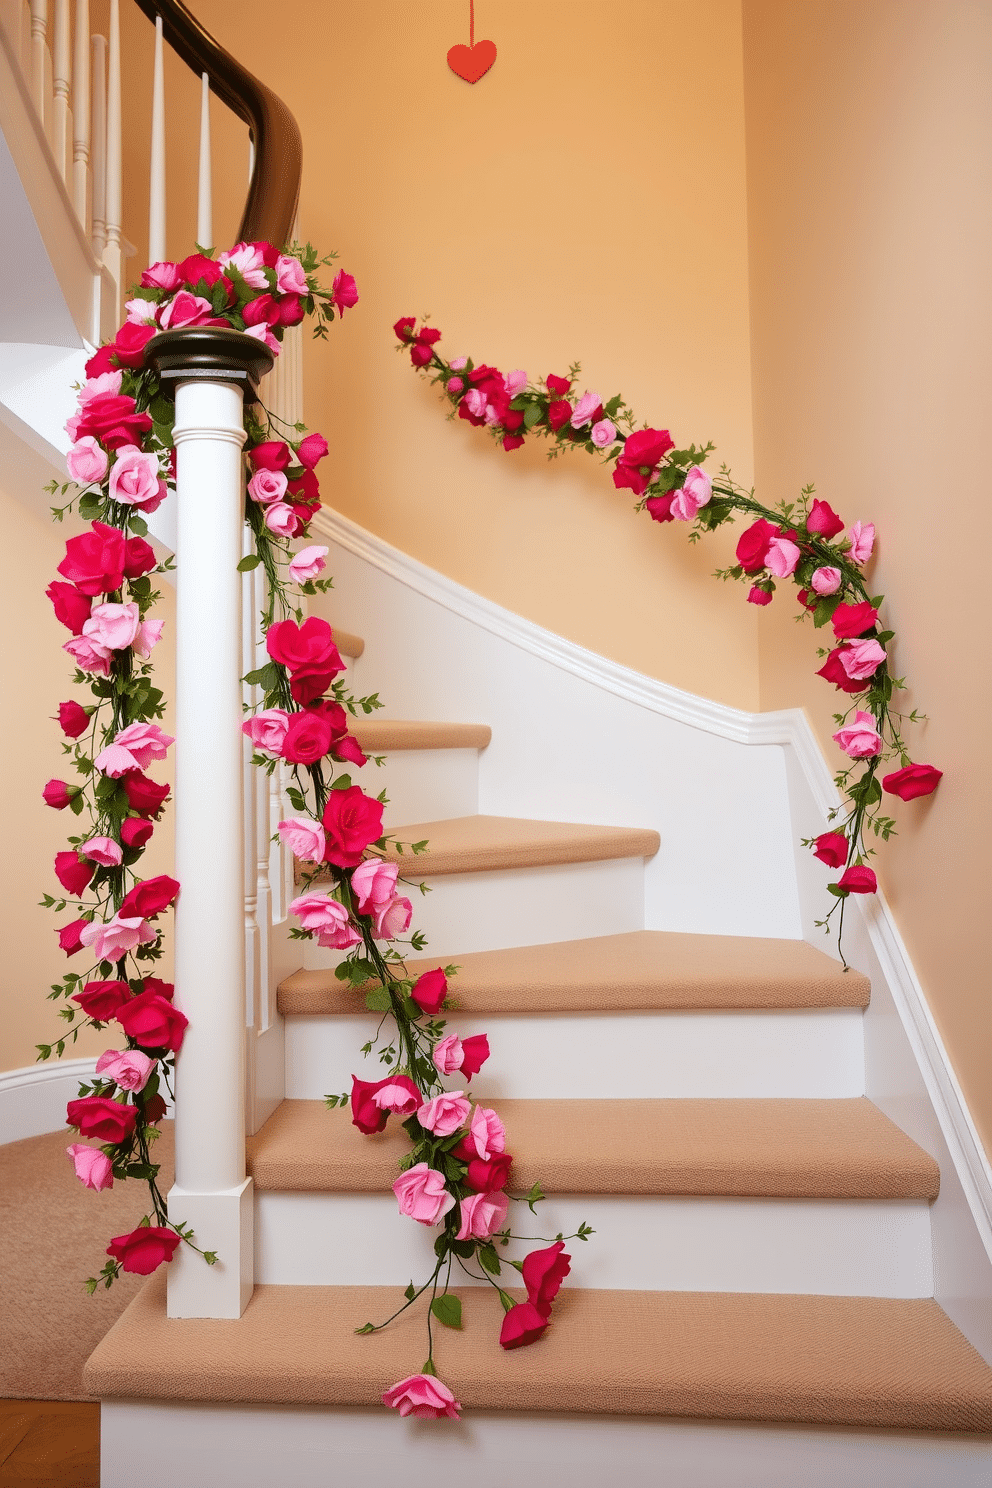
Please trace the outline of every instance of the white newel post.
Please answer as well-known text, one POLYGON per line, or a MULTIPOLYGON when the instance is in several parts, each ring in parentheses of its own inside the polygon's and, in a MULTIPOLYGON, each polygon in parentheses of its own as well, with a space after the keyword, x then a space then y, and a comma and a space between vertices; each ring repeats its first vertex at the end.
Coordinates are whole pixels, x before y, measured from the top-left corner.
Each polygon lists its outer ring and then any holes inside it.
POLYGON ((243 399, 253 397, 258 378, 272 366, 272 355, 259 341, 236 332, 205 328, 163 333, 150 343, 145 358, 176 391, 175 441, 177 452, 177 628, 175 786, 176 876, 182 885, 176 912, 175 1000, 190 1022, 176 1066, 176 1182, 169 1195, 169 1218, 192 1225, 199 1248, 218 1252, 218 1263, 210 1268, 189 1248, 181 1245, 169 1267, 168 1316, 234 1318, 242 1314, 253 1288, 253 1227, 251 1181, 245 1177, 245 1084, 244 824, 242 794, 242 576, 236 569, 242 555, 244 496, 243 459, 243 399))

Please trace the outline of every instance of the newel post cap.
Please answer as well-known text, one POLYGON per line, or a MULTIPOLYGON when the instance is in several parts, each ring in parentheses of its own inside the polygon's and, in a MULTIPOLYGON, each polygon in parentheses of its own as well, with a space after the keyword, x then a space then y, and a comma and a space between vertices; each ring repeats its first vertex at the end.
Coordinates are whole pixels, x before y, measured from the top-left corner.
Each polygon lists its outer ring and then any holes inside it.
POLYGON ((173 391, 176 383, 194 381, 230 382, 242 386, 245 404, 255 401, 259 380, 274 366, 274 354, 262 341, 237 330, 218 327, 201 326, 159 332, 145 345, 144 362, 158 372, 165 392, 173 391))

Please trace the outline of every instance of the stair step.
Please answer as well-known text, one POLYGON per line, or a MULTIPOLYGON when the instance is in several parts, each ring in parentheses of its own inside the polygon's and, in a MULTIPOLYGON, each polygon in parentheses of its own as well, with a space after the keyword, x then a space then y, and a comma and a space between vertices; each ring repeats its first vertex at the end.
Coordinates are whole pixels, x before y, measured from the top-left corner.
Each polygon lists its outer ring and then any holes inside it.
POLYGON ((404 842, 427 840, 428 847, 413 859, 408 850, 401 855, 388 848, 386 857, 401 864, 406 876, 414 880, 443 875, 540 867, 652 856, 660 849, 660 834, 650 829, 579 824, 485 815, 477 815, 391 827, 391 834, 404 842))
MULTIPOLYGON (((671 1010, 863 1008, 869 1004, 869 978, 853 970, 846 973, 837 962, 804 942, 638 930, 627 934, 458 955, 459 971, 451 992, 460 1012, 491 1014, 671 1010)), ((299 970, 281 983, 278 993, 280 1011, 286 1015, 355 1014, 356 995, 329 970, 299 970)), ((407 968, 413 977, 437 964, 437 959, 407 960, 407 968)))
MULTIPOLYGON (((940 1184, 937 1163, 864 1097, 844 1100, 751 1099, 677 1100, 496 1100, 491 1103, 504 1120, 513 1157, 512 1187, 524 1192, 539 1180, 547 1193, 704 1195, 805 1198, 935 1199, 940 1184)), ((381 1134, 366 1137, 352 1124, 349 1110, 328 1111, 320 1101, 286 1100, 247 1144, 248 1171, 261 1190, 387 1192, 396 1176, 398 1159, 408 1150, 408 1137, 396 1120, 381 1134)))
POLYGON ((487 747, 491 740, 492 730, 488 725, 474 724, 383 719, 374 716, 354 720, 350 727, 365 753, 372 755, 394 751, 473 749, 477 750, 487 747))
MULTIPOLYGON (((514 1410, 812 1423, 969 1432, 992 1431, 992 1372, 933 1300, 582 1290, 565 1285, 546 1336, 530 1347, 506 1352, 497 1343, 501 1310, 486 1288, 462 1290, 463 1330, 437 1329, 437 1370, 466 1410, 514 1410)), ((164 1268, 149 1281, 97 1348, 84 1369, 84 1388, 103 1399, 335 1406, 379 1406, 384 1389, 421 1368, 425 1351, 423 1309, 411 1308, 381 1333, 358 1337, 354 1327, 390 1316, 400 1298, 396 1288, 258 1286, 241 1320, 167 1320, 164 1268)))
POLYGON ((363 653, 365 645, 364 639, 332 626, 332 633, 333 639, 340 653, 352 660, 357 660, 363 653))

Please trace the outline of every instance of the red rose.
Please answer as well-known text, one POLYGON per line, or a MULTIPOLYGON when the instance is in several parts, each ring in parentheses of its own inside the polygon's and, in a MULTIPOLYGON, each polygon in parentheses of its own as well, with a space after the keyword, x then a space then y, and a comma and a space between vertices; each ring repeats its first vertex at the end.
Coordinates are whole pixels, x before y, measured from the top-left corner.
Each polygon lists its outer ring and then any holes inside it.
POLYGON ((410 996, 424 1012, 432 1015, 438 1013, 447 994, 447 980, 444 972, 440 967, 420 975, 413 987, 410 996))
POLYGON ((124 1141, 133 1134, 138 1112, 134 1105, 124 1105, 112 1099, 95 1097, 69 1101, 67 1105, 67 1125, 78 1128, 81 1135, 112 1143, 124 1141))
POLYGON ((161 1095, 157 1093, 144 1101, 143 1114, 145 1122, 151 1124, 156 1124, 163 1119, 168 1109, 165 1101, 161 1095))
POLYGON ((282 757, 289 762, 310 765, 315 763, 330 751, 332 740, 331 727, 323 718, 313 712, 305 710, 291 715, 282 746, 282 757))
POLYGON ((850 678, 839 660, 842 648, 835 648, 828 656, 824 664, 816 673, 827 681, 832 683, 839 689, 851 694, 859 693, 866 689, 866 682, 850 678))
POLYGON ((545 381, 545 385, 549 394, 561 397, 567 394, 570 390, 572 385, 570 380, 549 374, 545 381))
POLYGON ((877 880, 874 871, 866 865, 850 865, 838 882, 838 887, 857 894, 868 894, 877 892, 877 880))
POLYGON ((115 370, 116 365, 113 355, 113 343, 109 343, 98 349, 94 355, 85 363, 84 370, 87 378, 94 378, 109 371, 115 370))
POLYGON ((80 896, 90 883, 97 866, 94 862, 80 858, 74 850, 57 853, 54 862, 54 871, 64 889, 70 894, 80 896))
POLYGON ((367 762, 367 757, 362 751, 357 741, 353 736, 347 734, 334 742, 332 749, 335 758, 341 761, 346 761, 360 767, 364 766, 367 762))
POLYGON ((152 1226, 141 1226, 129 1234, 112 1239, 106 1253, 121 1263, 123 1270, 142 1275, 150 1275, 161 1263, 170 1261, 180 1241, 178 1235, 168 1228, 152 1226))
POLYGON ((299 324, 304 318, 303 297, 299 295, 287 294, 280 298, 278 306, 278 324, 287 327, 299 324))
POLYGON ((82 593, 75 585, 58 581, 52 581, 45 592, 53 604, 56 619, 75 635, 81 635, 84 622, 91 617, 91 597, 82 593))
POLYGON ((216 261, 200 253, 194 253, 176 265, 180 282, 194 289, 202 282, 211 288, 222 276, 222 266, 216 261))
POLYGON ((125 544, 125 553, 123 569, 124 576, 130 579, 136 579, 149 572, 156 567, 157 561, 153 548, 145 540, 139 537, 134 537, 127 540, 125 544))
POLYGON ((314 713, 326 720, 331 729, 333 743, 346 734, 348 729, 348 716, 342 705, 330 699, 322 699, 318 701, 311 701, 307 706, 307 711, 314 713))
POLYGON ((303 474, 289 481, 287 488, 287 496, 316 507, 320 504, 319 485, 317 478, 312 469, 304 469, 303 474))
POLYGON ((424 366, 431 360, 432 354, 431 346, 422 342, 418 339, 411 348, 411 359, 412 365, 416 368, 424 366))
POLYGON ((305 469, 312 470, 328 453, 328 444, 323 435, 315 432, 306 436, 301 442, 297 451, 297 458, 299 462, 305 469))
MULTIPOLYGON (((158 333, 158 327, 154 325, 125 322, 117 333, 112 348, 119 366, 134 369, 142 368, 144 361, 144 349, 150 339, 158 333)), ((151 418, 144 427, 151 428, 151 418)), ((109 444, 107 448, 115 448, 118 446, 109 444)), ((139 442, 127 440, 122 442, 139 442)))
POLYGON ((242 315, 246 326, 253 326, 263 323, 267 325, 278 324, 280 320, 280 307, 270 293, 263 293, 245 304, 242 309, 242 315))
POLYGON ((276 471, 284 471, 290 463, 290 451, 288 445, 283 441, 267 441, 253 447, 247 452, 250 462, 254 470, 264 469, 276 471))
POLYGON ((64 809, 79 792, 80 787, 70 787, 67 783, 53 778, 47 782, 43 790, 43 798, 46 804, 58 810, 64 809))
POLYGON ((389 1077, 377 1082, 364 1082, 352 1075, 353 1084, 351 1103, 353 1123, 365 1134, 374 1134, 384 1130, 390 1113, 377 1107, 372 1100, 373 1095, 387 1085, 397 1083, 397 1078, 389 1077))
POLYGON ((411 334, 416 323, 416 317, 410 316, 403 317, 394 324, 393 329, 398 338, 402 342, 408 342, 413 339, 411 334))
POLYGON ((930 765, 918 764, 911 764, 882 778, 882 786, 886 792, 899 796, 902 800, 907 801, 934 793, 942 776, 943 772, 930 765))
POLYGON ((772 539, 781 534, 781 528, 763 519, 759 519, 741 535, 736 548, 736 556, 745 573, 754 573, 760 571, 765 565, 769 547, 772 539))
POLYGON ((507 434, 502 441, 502 446, 505 452, 510 452, 520 447, 526 442, 523 436, 515 434, 507 434))
POLYGON ((848 853, 848 840, 841 832, 826 832, 816 838, 813 846, 814 856, 831 868, 839 868, 846 862, 848 853))
POLYGON ((462 1040, 463 1055, 461 1069, 461 1073, 468 1082, 481 1068, 490 1056, 490 1049, 487 1035, 481 1034, 467 1037, 462 1040))
POLYGON ((92 400, 85 406, 78 417, 76 440, 88 435, 98 440, 109 450, 115 450, 125 444, 140 445, 142 435, 152 428, 152 417, 146 413, 136 413, 135 398, 124 395, 106 395, 92 400))
POLYGON ((829 540, 842 530, 845 524, 843 520, 834 513, 828 503, 815 499, 806 523, 807 531, 829 540))
POLYGON ((82 991, 72 995, 71 1000, 77 1003, 86 1015, 102 1022, 110 1020, 131 997, 129 986, 126 981, 100 981, 86 983, 82 991))
POLYGON ((150 919, 155 917, 174 902, 180 888, 179 882, 168 875, 160 875, 154 878, 136 883, 125 897, 118 911, 119 917, 150 919))
POLYGON ((153 834, 154 828, 152 823, 142 818, 129 816, 122 823, 120 835, 122 845, 129 848, 140 848, 144 846, 153 834))
POLYGON ((267 650, 274 661, 287 667, 294 676, 305 668, 319 668, 333 675, 345 669, 334 641, 331 627, 325 620, 311 615, 299 627, 294 620, 279 621, 269 627, 266 639, 267 650))
POLYGON ((88 922, 81 918, 57 930, 60 948, 69 956, 78 952, 83 946, 79 935, 88 922))
POLYGON ((383 805, 364 794, 358 786, 352 786, 346 789, 331 792, 322 817, 326 841, 324 860, 340 867, 355 867, 361 861, 366 848, 382 835, 382 821, 383 805))
POLYGON ((671 510, 672 503, 674 499, 674 492, 666 495, 648 498, 645 502, 645 508, 649 513, 653 520, 660 522, 670 522, 674 520, 671 510))
POLYGON ((358 302, 359 296, 356 282, 353 276, 342 270, 336 274, 332 284, 332 302, 338 310, 339 314, 343 314, 344 310, 352 307, 358 302))
POLYGON ((878 611, 865 601, 854 605, 843 603, 839 604, 833 613, 832 622, 835 635, 838 639, 853 639, 859 637, 875 625, 878 617, 878 611))
POLYGON ((613 481, 616 489, 631 489, 638 495, 642 495, 647 489, 662 458, 674 445, 668 431, 648 429, 635 432, 628 436, 620 453, 613 474, 613 481))
POLYGON ((66 556, 58 566, 58 571, 84 595, 93 596, 121 588, 125 558, 125 544, 122 531, 98 521, 91 523, 91 530, 66 541, 66 556))
POLYGON ((154 976, 146 976, 142 983, 142 991, 155 993, 171 1003, 174 997, 174 984, 165 982, 154 976))
POLYGON ((468 1164, 468 1171, 464 1181, 468 1187, 479 1192, 489 1192, 502 1190, 507 1185, 512 1158, 509 1153, 494 1154, 489 1160, 482 1160, 475 1153, 474 1144, 469 1143, 469 1150, 464 1157, 468 1164))
POLYGON ((68 738, 77 738, 86 731, 90 720, 90 713, 83 707, 75 701, 68 701, 59 704, 58 719, 61 729, 68 738))
POLYGON ((293 699, 304 708, 321 697, 333 681, 336 671, 328 670, 321 666, 303 666, 293 673, 290 680, 290 689, 293 699))
POLYGON ((812 595, 808 589, 803 588, 797 591, 797 598, 800 604, 805 608, 809 610, 815 610, 819 602, 820 597, 814 591, 812 595))
POLYGON ((171 787, 167 784, 159 784, 147 777, 141 771, 130 771, 121 777, 129 805, 132 810, 143 816, 157 816, 169 794, 171 787))
POLYGON ((513 1306, 504 1316, 499 1339, 501 1346, 505 1349, 517 1348, 532 1343, 541 1337, 548 1324, 547 1318, 542 1316, 532 1303, 526 1302, 513 1306))
POLYGON ((571 404, 563 400, 550 403, 547 415, 548 424, 555 433, 568 423, 572 415, 573 410, 571 404))
POLYGON ((570 1274, 570 1255, 564 1252, 564 1242, 559 1241, 547 1248, 529 1253, 522 1262, 522 1277, 527 1289, 529 1301, 545 1320, 550 1315, 552 1303, 565 1277, 570 1274))
POLYGON ((175 1052, 180 1051, 188 1019, 169 1002, 154 992, 145 991, 120 1008, 115 1016, 126 1034, 144 1048, 167 1048, 175 1052))
POLYGON ((772 602, 773 595, 771 591, 758 585, 752 585, 747 596, 747 602, 760 606, 765 606, 772 602))

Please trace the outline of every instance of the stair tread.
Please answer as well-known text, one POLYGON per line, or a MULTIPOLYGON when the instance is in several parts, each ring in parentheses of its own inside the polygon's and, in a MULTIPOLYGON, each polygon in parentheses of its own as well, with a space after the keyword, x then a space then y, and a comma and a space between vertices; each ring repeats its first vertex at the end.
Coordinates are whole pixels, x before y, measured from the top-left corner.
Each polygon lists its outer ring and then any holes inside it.
MULTIPOLYGON (((934 1301, 815 1296, 579 1290, 564 1286, 545 1337, 529 1347, 505 1352, 497 1344, 501 1310, 487 1288, 462 1289, 463 1330, 435 1329, 438 1372, 465 1409, 529 1410, 694 1417, 980 1432, 992 1432, 992 1372, 934 1301)), ((95 1397, 339 1406, 377 1405, 390 1385, 421 1369, 425 1350, 423 1307, 412 1307, 381 1333, 357 1337, 354 1327, 389 1316, 398 1304, 398 1288, 258 1286, 241 1320, 167 1320, 164 1267, 152 1277, 95 1350, 84 1370, 84 1387, 95 1397)))
POLYGON ((476 815, 432 821, 389 826, 390 834, 405 843, 427 839, 428 848, 413 859, 408 850, 401 855, 389 847, 386 857, 400 864, 404 875, 415 881, 427 877, 459 873, 546 866, 654 855, 660 847, 660 835, 651 829, 558 822, 489 815, 476 815))
POLYGON ((481 749, 491 743, 492 731, 488 725, 478 724, 405 720, 392 720, 373 716, 354 720, 349 727, 366 754, 411 750, 481 749))
POLYGON ((332 627, 332 635, 339 652, 353 660, 357 659, 363 654, 365 643, 363 639, 336 627, 332 627))
MULTIPOLYGON (((545 1192, 850 1199, 934 1199, 940 1184, 936 1162, 864 1097, 850 1099, 486 1100, 504 1119, 514 1162, 510 1186, 521 1192, 540 1180, 545 1192)), ((392 1118, 385 1132, 367 1137, 352 1124, 350 1110, 328 1111, 321 1101, 285 1100, 247 1144, 248 1169, 258 1189, 288 1191, 389 1192, 409 1143, 400 1123, 392 1118)))
MULTIPOLYGON (((839 963, 802 941, 650 931, 638 931, 603 937, 450 956, 460 968, 450 990, 459 1010, 471 1013, 568 1012, 614 1012, 638 1010, 860 1008, 869 1005, 869 978, 853 970, 845 973, 839 963)), ((362 1000, 330 970, 298 970, 279 986, 279 1009, 285 1014, 355 1014, 362 1000)), ((408 959, 406 967, 413 977, 438 964, 436 959, 408 959)))

